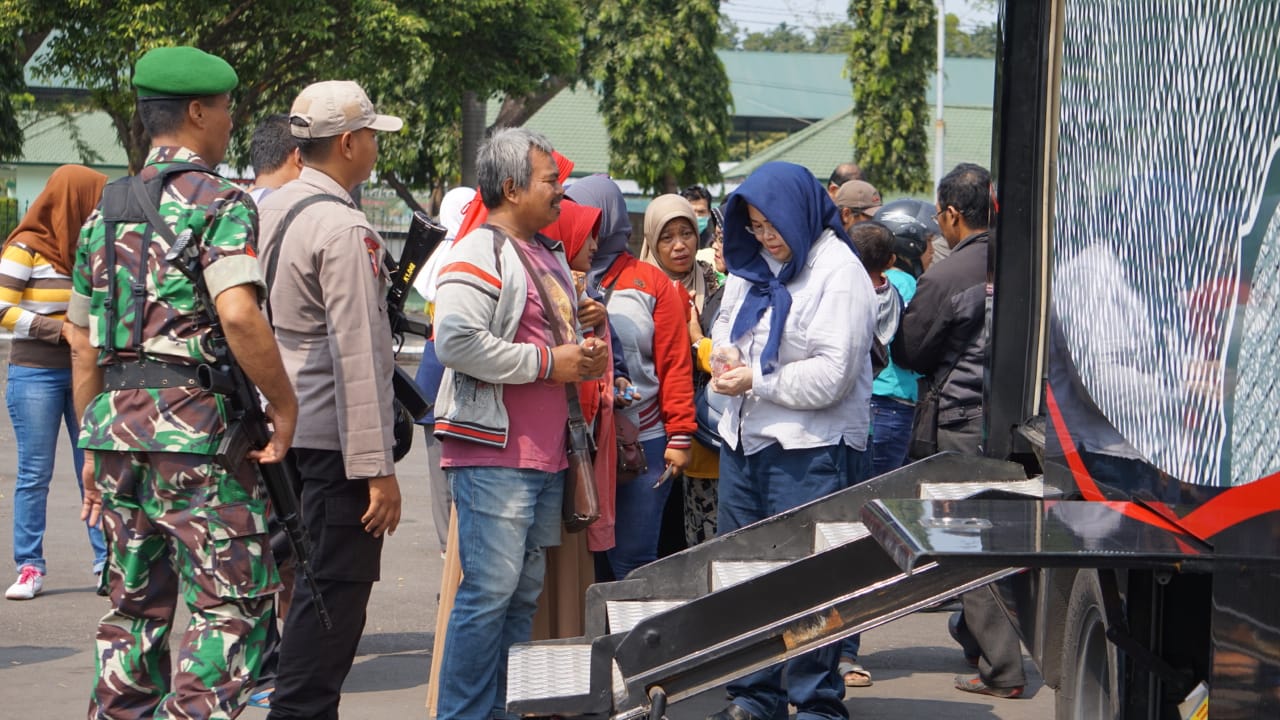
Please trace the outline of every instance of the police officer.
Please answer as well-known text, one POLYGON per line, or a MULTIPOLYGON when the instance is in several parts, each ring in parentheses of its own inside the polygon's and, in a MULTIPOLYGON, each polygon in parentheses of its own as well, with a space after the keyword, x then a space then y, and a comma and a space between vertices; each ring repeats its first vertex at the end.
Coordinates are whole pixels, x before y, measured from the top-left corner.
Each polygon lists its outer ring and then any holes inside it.
POLYGON ((140 120, 151 138, 151 148, 136 189, 129 177, 107 186, 102 202, 81 233, 67 318, 71 321, 75 403, 83 420, 80 444, 86 451, 84 516, 92 521, 101 514, 109 551, 103 579, 113 607, 97 626, 96 685, 89 712, 90 718, 225 718, 238 716, 261 661, 261 647, 279 583, 266 536, 266 496, 248 459, 226 468, 213 457, 228 426, 222 400, 198 387, 195 366, 213 360, 195 284, 164 258, 175 237, 190 232, 199 246, 199 267, 229 344, 249 378, 263 389, 274 413, 274 433, 267 447, 248 456, 260 462, 279 462, 291 443, 298 407, 269 326, 258 305, 266 292, 254 251, 255 209, 247 195, 212 170, 224 159, 232 127, 229 91, 237 85, 236 73, 224 60, 188 46, 150 50, 137 61, 134 74, 140 120), (168 635, 178 593, 182 593, 192 617, 172 664, 168 635))
POLYGON ((303 511, 314 545, 313 567, 324 601, 336 623, 330 631, 320 626, 306 582, 295 582, 293 603, 285 622, 275 691, 271 698, 270 720, 337 718, 341 686, 351 667, 362 632, 372 583, 378 580, 383 535, 398 526, 401 500, 393 462, 393 347, 386 305, 389 278, 381 239, 351 198, 355 188, 369 178, 378 154, 377 131, 399 131, 401 119, 377 114, 365 92, 353 81, 326 81, 306 87, 291 107, 290 125, 305 164, 298 179, 267 196, 262 205, 263 262, 270 287, 269 309, 288 374, 294 380, 300 400, 300 417, 293 453, 301 478, 303 511))

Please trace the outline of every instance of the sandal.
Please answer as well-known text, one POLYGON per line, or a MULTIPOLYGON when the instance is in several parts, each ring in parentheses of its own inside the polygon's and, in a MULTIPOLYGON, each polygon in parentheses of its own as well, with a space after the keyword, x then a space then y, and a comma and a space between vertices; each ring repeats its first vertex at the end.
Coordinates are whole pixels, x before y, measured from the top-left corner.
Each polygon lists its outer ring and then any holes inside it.
POLYGON ((968 676, 964 675, 957 675, 954 680, 954 684, 957 689, 967 692, 1000 698, 1011 699, 1021 698, 1025 687, 1019 686, 1001 688, 993 687, 986 685, 979 675, 968 676))
POLYGON ((838 672, 842 678, 846 687, 867 687, 873 684, 870 673, 857 662, 845 660, 841 660, 838 666, 838 672))

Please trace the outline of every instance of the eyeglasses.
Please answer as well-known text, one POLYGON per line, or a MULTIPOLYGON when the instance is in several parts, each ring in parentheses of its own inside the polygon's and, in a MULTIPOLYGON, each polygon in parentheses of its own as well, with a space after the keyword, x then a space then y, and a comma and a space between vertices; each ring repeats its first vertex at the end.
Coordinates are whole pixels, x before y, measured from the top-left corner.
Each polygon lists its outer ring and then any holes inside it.
POLYGON ((947 206, 947 207, 937 211, 932 216, 935 222, 940 222, 941 216, 945 215, 952 206, 947 206))
POLYGON ((744 226, 747 232, 754 237, 765 237, 769 236, 776 237, 781 237, 775 227, 768 223, 760 225, 750 225, 744 226))

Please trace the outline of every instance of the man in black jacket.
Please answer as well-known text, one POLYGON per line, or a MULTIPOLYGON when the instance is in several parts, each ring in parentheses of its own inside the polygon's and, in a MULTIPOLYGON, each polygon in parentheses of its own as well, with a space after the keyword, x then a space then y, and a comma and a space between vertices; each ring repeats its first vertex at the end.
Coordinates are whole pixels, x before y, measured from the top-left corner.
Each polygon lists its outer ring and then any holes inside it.
POLYGON ((920 373, 940 388, 938 406, 938 449, 977 455, 981 452, 983 378, 988 342, 986 323, 990 298, 987 262, 991 208, 989 173, 982 167, 972 164, 960 164, 939 183, 936 220, 952 252, 946 261, 934 265, 919 278, 916 294, 902 316, 900 329, 891 348, 895 363, 920 373))
MULTIPOLYGON (((974 164, 960 164, 939 182, 936 220, 952 252, 946 261, 932 265, 919 279, 917 291, 903 315, 891 352, 897 364, 920 373, 938 388, 937 449, 978 455, 982 447, 982 410, 985 361, 988 350, 991 289, 988 270, 988 251, 993 214, 989 171, 974 164)), ((956 676, 957 689, 1009 699, 1021 696, 1026 683, 1017 633, 997 603, 992 585, 962 595, 964 611, 951 620, 951 632, 965 650, 966 659, 978 666, 979 674, 956 676)))

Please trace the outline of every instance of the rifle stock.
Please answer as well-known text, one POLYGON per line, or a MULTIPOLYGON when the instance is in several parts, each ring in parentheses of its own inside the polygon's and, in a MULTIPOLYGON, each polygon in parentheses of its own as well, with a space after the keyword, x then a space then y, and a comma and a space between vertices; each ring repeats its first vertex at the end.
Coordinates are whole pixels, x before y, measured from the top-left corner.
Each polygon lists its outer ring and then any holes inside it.
MULTIPOLYGON (((388 292, 388 315, 393 336, 401 343, 405 334, 414 334, 426 338, 430 337, 432 329, 430 324, 416 321, 406 317, 404 306, 416 277, 433 251, 446 238, 447 230, 442 226, 435 223, 423 212, 415 212, 399 262, 390 263, 392 282, 388 292)), ((430 411, 432 404, 409 375, 397 367, 393 382, 395 398, 414 420, 419 420, 430 411)))

